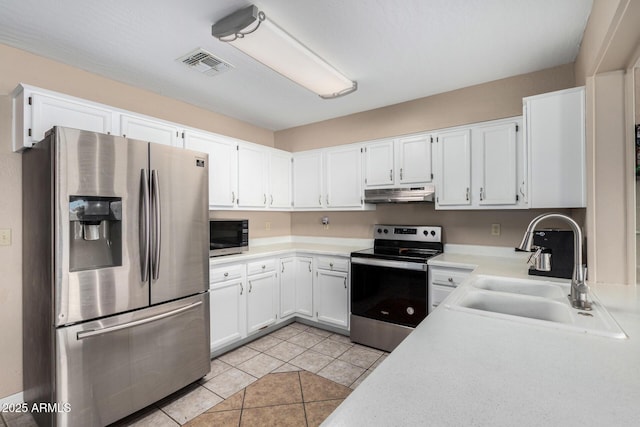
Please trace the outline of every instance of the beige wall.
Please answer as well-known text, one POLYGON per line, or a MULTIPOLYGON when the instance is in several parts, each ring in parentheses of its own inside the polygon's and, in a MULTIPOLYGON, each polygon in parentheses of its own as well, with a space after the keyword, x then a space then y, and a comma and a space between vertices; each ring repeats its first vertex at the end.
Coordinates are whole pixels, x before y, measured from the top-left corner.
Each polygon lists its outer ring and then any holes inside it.
POLYGON ((513 116, 522 115, 522 97, 568 88, 574 87, 574 73, 573 64, 566 64, 561 66, 532 73, 512 77, 394 105, 312 124, 275 132, 275 147, 293 152, 316 148, 331 146, 448 127, 513 116))
POLYGON ((626 76, 640 56, 640 28, 637 24, 640 19, 640 2, 633 0, 595 0, 576 62, 576 81, 586 84, 587 127, 587 193, 586 233, 589 237, 587 244, 590 282, 635 284, 636 267, 635 262, 635 216, 633 212, 635 194, 634 189, 632 126, 634 120, 633 103, 628 100, 633 97, 632 77, 626 76))
MULTIPOLYGON (((417 204, 380 204, 375 211, 359 212, 294 212, 291 220, 292 235, 310 236, 372 238, 374 224, 439 225, 443 227, 443 238, 446 243, 514 247, 520 243, 527 226, 532 219, 545 211, 539 210, 520 210, 504 212, 499 210, 459 211, 461 210, 447 211, 435 210, 432 203, 421 203, 417 204), (491 236, 491 225, 496 223, 501 225, 501 236, 491 236), (330 222, 328 230, 323 227, 320 220, 324 216, 328 216, 330 222)), ((584 222, 584 209, 562 210, 554 210, 570 215, 580 223, 584 222)), ((566 224, 548 221, 542 227, 560 227, 566 230, 566 224)))

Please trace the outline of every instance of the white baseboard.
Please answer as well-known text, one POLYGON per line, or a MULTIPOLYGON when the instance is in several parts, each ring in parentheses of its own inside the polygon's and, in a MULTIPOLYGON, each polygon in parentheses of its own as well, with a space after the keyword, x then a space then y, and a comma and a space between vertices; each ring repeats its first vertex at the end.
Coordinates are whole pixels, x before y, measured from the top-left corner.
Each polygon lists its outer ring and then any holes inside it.
POLYGON ((24 403, 23 392, 19 392, 12 395, 4 397, 5 398, 0 398, 0 408, 6 407, 8 405, 16 405, 24 403))

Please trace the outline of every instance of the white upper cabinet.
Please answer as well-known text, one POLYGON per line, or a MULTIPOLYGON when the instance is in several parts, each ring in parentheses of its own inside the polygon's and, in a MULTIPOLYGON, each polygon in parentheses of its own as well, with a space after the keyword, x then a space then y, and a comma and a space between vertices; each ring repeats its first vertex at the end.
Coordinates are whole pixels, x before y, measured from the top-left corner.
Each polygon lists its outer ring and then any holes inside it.
POLYGON ((440 133, 436 139, 436 148, 437 152, 436 161, 436 207, 447 206, 465 206, 471 204, 471 133, 469 129, 463 129, 440 133))
POLYGON ((527 208, 526 199, 526 153, 523 142, 521 129, 522 119, 517 117, 460 127, 438 134, 434 150, 434 158, 436 182, 436 209, 520 209, 527 208))
POLYGON ((432 181, 431 140, 431 135, 417 135, 415 136, 404 137, 396 140, 396 150, 398 162, 396 166, 397 182, 402 185, 409 184, 426 183, 432 181))
POLYGON ((238 170, 238 163, 237 159, 238 147, 237 143, 212 134, 187 130, 185 133, 185 148, 208 153, 209 155, 209 204, 210 208, 231 208, 235 206, 238 192, 237 188, 238 170))
POLYGON ((269 152, 269 186, 268 207, 273 208, 291 209, 292 204, 292 154, 284 151, 271 149, 269 152))
POLYGON ((358 145, 350 145, 345 147, 327 149, 325 153, 326 167, 325 171, 326 183, 326 189, 325 200, 327 208, 340 208, 363 207, 362 148, 358 145))
POLYGON ((386 187, 394 185, 394 140, 386 140, 366 144, 364 149, 365 151, 365 185, 367 188, 386 187))
POLYGON ((297 209, 320 209, 323 205, 323 193, 322 150, 313 150, 293 154, 293 206, 297 209))
POLYGON ((586 207, 585 109, 585 96, 584 87, 575 88, 529 97, 523 99, 526 142, 528 153, 528 179, 529 189, 528 200, 530 208, 555 208, 586 207))
POLYGON ((385 140, 366 143, 364 147, 365 155, 365 188, 382 188, 401 187, 413 184, 427 183, 432 181, 431 136, 427 134, 416 135, 404 137, 392 140, 385 140))
POLYGON ((120 135, 129 138, 152 142, 160 144, 182 148, 184 144, 181 134, 183 130, 177 126, 171 123, 133 115, 125 114, 120 114, 120 135))
POLYGON ((517 140, 516 136, 517 123, 508 123, 496 125, 478 127, 472 130, 473 159, 474 173, 472 197, 477 199, 477 203, 482 206, 513 205, 517 204, 517 140))
POLYGON ((13 151, 19 151, 32 146, 43 139, 46 132, 55 126, 69 127, 108 134, 113 132, 114 111, 106 106, 76 98, 58 94, 24 85, 19 85, 13 93, 13 151))
POLYGON ((268 157, 266 151, 263 147, 252 144, 240 144, 238 154, 238 195, 237 206, 243 208, 263 208, 267 206, 267 185, 268 157))

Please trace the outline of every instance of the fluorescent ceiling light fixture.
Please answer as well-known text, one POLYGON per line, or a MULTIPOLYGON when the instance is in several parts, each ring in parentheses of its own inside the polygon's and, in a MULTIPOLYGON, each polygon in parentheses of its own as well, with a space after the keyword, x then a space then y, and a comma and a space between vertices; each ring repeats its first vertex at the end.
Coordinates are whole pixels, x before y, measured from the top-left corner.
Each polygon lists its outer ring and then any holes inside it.
POLYGON ((357 88, 357 83, 348 79, 333 67, 298 41, 268 18, 254 4, 237 11, 213 24, 212 29, 212 35, 222 41, 227 42, 251 57, 298 84, 314 92, 324 99, 329 99, 345 95, 354 92, 357 88))

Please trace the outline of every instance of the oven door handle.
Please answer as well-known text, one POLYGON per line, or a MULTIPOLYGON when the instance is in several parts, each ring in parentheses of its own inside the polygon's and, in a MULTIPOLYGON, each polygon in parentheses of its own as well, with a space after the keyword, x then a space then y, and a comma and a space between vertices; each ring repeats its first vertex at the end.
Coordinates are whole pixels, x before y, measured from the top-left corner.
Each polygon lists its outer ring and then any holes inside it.
POLYGON ((351 264, 359 264, 373 266, 387 267, 406 270, 421 271, 427 271, 428 267, 426 263, 421 263, 401 261, 397 261, 381 259, 377 259, 356 257, 351 257, 351 264))

